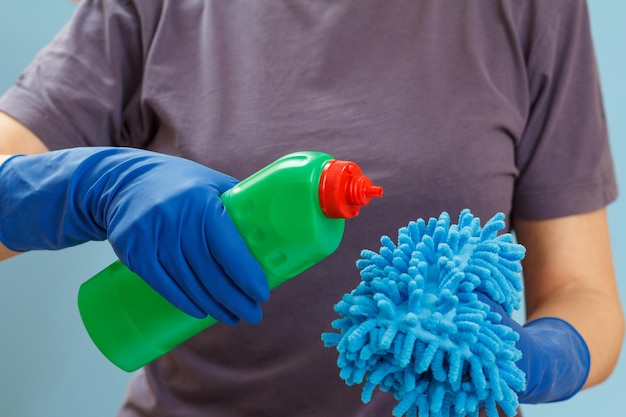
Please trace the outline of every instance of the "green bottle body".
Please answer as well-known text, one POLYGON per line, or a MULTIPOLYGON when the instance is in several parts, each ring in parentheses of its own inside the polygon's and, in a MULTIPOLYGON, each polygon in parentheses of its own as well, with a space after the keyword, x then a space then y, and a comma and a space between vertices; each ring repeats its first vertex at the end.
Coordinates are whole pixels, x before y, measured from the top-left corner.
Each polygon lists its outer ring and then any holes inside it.
MULTIPOLYGON (((299 274, 333 253, 337 248, 343 236, 345 219, 327 217, 319 205, 319 185, 322 172, 333 156, 319 152, 297 152, 281 158, 242 181, 220 197, 251 252, 260 263, 272 288, 299 274)), ((143 366, 217 322, 211 317, 198 319, 178 310, 120 262, 118 260, 81 285, 78 296, 78 304, 83 323, 94 343, 109 360, 123 370, 133 371, 143 366)))

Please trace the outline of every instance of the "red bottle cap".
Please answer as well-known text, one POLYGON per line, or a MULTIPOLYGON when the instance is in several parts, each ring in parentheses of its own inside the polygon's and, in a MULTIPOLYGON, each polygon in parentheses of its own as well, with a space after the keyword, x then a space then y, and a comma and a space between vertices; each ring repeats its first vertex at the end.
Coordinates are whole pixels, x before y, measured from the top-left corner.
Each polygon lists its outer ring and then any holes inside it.
POLYGON ((367 176, 363 175, 361 169, 356 163, 349 161, 331 160, 323 170, 320 178, 319 195, 320 204, 323 211, 326 216, 332 218, 351 218, 357 215, 361 207, 368 204, 373 197, 381 197, 383 193, 383 187, 372 185, 372 181, 367 176))

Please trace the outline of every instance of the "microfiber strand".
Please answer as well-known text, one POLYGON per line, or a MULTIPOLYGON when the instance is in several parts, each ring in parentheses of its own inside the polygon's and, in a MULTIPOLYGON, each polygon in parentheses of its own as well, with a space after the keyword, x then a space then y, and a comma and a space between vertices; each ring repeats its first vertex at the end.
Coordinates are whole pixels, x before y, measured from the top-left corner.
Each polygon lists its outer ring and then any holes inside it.
POLYGON ((360 269, 361 283, 350 293, 344 295, 334 308, 340 317, 332 322, 333 331, 321 334, 325 347, 335 347, 338 353, 339 376, 349 385, 362 384, 362 402, 369 403, 376 389, 392 393, 398 402, 393 411, 394 417, 447 417, 478 416, 478 408, 485 406, 489 417, 498 417, 497 406, 513 417, 519 404, 516 393, 525 390, 525 374, 514 364, 522 355, 515 345, 519 335, 509 327, 500 324, 502 318, 479 299, 479 292, 500 304, 508 315, 520 308, 522 286, 521 263, 526 249, 509 233, 498 233, 505 228, 504 215, 499 212, 482 227, 479 219, 466 209, 460 213, 458 224, 451 224, 450 216, 444 211, 438 218, 418 219, 399 229, 397 244, 387 236, 382 237, 380 251, 363 250, 356 266, 360 269))

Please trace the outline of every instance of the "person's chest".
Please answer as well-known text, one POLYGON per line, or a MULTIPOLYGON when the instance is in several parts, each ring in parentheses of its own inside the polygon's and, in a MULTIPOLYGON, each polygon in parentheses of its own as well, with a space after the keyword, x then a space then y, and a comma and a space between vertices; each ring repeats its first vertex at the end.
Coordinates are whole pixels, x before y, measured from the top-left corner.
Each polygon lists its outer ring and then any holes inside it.
POLYGON ((485 218, 499 211, 509 212, 516 174, 515 143, 522 135, 526 114, 525 78, 517 56, 519 47, 512 38, 503 36, 507 27, 479 28, 480 21, 468 20, 469 9, 417 2, 399 8, 378 6, 359 9, 342 4, 317 9, 256 7, 242 8, 217 7, 197 17, 198 33, 192 33, 177 46, 153 44, 143 86, 145 106, 149 106, 156 127, 149 137, 134 137, 155 150, 178 154, 242 179, 286 153, 299 150, 318 150, 359 163, 367 175, 385 188, 385 198, 376 204, 385 210, 414 217, 437 216, 439 211, 449 210, 453 216, 464 207, 472 208, 485 218))

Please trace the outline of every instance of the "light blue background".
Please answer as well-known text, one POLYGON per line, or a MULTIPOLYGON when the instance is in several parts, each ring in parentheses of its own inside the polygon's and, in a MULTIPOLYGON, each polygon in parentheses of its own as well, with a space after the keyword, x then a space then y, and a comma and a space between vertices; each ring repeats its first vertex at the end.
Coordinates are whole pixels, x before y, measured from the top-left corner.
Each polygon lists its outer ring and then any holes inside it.
MULTIPOLYGON (((0 397, 0 417, 64 417, 73 416, 106 417, 114 415, 123 396, 129 375, 113 366, 100 355, 84 331, 76 307, 76 295, 80 283, 116 259, 106 243, 92 243, 62 251, 29 253, 0 263, 0 397)), ((626 181, 626 2, 619 0, 589 0, 593 31, 604 93, 604 98, 619 183, 623 194, 626 181)), ((64 0, 3 0, 0 4, 0 92, 5 91, 15 80, 41 47, 49 41, 71 15, 75 6, 64 0)), ((604 384, 581 393, 567 402, 524 407, 525 417, 593 416, 625 415, 623 404, 626 382, 626 361, 623 357, 613 376, 604 384)), ((626 300, 626 200, 622 197, 609 207, 613 247, 622 300, 626 300)))

